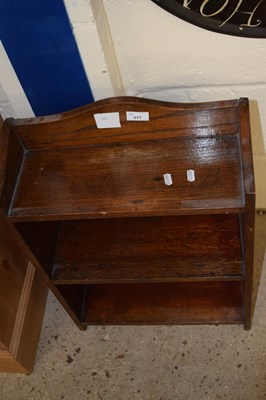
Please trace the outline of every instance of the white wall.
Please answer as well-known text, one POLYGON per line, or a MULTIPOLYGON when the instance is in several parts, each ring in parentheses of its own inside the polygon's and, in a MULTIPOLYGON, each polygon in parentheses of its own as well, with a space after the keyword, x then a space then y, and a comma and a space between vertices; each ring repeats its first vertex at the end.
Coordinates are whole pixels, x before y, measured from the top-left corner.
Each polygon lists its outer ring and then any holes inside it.
POLYGON ((15 72, 10 61, 3 45, 0 40, 0 114, 4 119, 10 116, 17 117, 30 117, 34 116, 34 114, 26 96, 23 90, 15 72))
POLYGON ((108 21, 102 0, 64 0, 65 5, 73 31, 83 63, 85 71, 88 77, 93 94, 95 99, 99 99, 112 96, 125 95, 119 67, 116 57, 108 21))

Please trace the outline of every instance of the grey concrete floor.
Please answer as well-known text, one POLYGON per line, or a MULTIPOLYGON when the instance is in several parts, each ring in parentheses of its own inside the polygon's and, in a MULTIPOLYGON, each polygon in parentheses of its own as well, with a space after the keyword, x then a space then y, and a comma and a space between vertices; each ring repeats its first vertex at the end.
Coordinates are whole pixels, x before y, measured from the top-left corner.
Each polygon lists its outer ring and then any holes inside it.
POLYGON ((214 399, 255 400, 266 399, 266 261, 262 267, 265 252, 266 232, 266 215, 257 216, 255 251, 255 273, 254 296, 256 300, 252 330, 244 331, 242 326, 118 326, 89 327, 85 333, 77 329, 51 294, 48 300, 34 372, 29 376, 0 374, 0 400, 57 400, 68 399, 139 400, 214 399))

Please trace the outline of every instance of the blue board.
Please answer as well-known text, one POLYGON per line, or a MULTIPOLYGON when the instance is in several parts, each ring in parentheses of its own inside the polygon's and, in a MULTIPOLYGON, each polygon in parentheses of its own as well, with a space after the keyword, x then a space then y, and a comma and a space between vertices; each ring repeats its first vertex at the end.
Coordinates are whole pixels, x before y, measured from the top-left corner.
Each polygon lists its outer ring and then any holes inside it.
POLYGON ((3 44, 33 110, 37 116, 62 112, 85 104, 93 101, 92 93, 86 76, 72 31, 63 0, 0 0, 0 39, 3 44))

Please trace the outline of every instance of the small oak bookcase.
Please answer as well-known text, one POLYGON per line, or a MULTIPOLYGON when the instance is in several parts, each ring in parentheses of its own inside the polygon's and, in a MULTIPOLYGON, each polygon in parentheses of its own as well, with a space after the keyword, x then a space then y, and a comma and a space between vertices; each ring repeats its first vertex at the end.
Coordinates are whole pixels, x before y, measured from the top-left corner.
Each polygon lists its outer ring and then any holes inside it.
POLYGON ((102 100, 62 114, 26 119, 7 119, 1 133, 1 166, 0 170, 2 221, 8 225, 12 236, 80 329, 85 329, 88 324, 200 324, 243 323, 245 330, 251 327, 254 222, 255 200, 248 99, 186 104, 163 102, 131 97, 119 97, 102 100), (100 120, 109 127, 101 128, 96 127, 96 119, 100 120))

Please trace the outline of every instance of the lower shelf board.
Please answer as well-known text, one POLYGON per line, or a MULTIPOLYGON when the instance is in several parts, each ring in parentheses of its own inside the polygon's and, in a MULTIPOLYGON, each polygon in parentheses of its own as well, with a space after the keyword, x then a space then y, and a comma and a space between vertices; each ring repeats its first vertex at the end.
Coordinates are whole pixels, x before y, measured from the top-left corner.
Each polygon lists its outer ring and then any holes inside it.
POLYGON ((220 279, 225 276, 234 278, 242 276, 243 256, 241 250, 240 230, 239 219, 237 215, 199 215, 193 216, 112 219, 71 221, 64 221, 61 226, 53 268, 52 279, 55 284, 74 284, 89 283, 93 284, 110 283, 109 284, 157 281, 171 281, 179 279, 202 278, 220 279))
POLYGON ((243 321, 242 310, 242 282, 222 281, 220 282, 195 282, 132 284, 88 285, 85 299, 83 321, 84 324, 175 324, 205 324, 240 323, 243 321))

